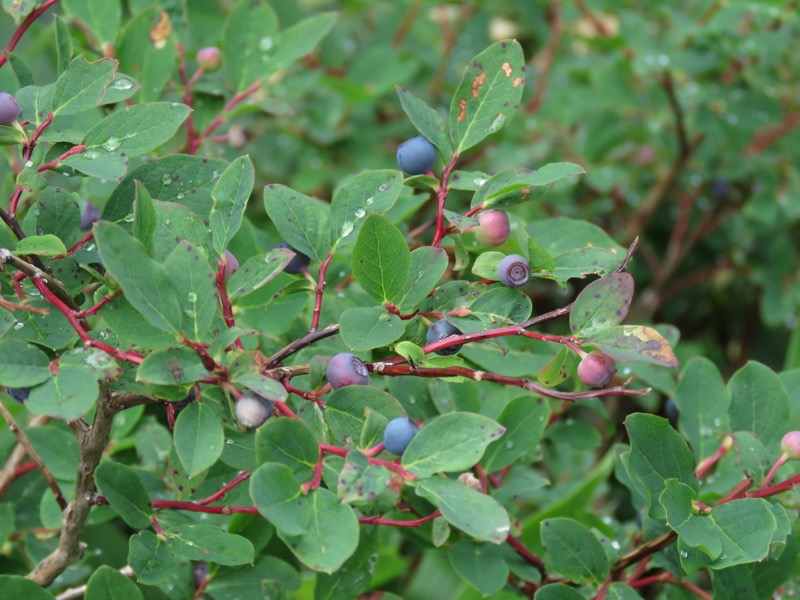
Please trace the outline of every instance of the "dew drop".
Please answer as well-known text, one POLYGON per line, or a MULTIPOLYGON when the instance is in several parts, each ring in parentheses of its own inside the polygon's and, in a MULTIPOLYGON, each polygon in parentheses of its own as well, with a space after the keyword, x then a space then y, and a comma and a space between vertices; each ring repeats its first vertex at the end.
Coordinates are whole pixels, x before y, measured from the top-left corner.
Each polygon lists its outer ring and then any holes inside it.
POLYGON ((91 150, 84 152, 80 155, 88 160, 93 160, 99 157, 99 153, 95 151, 91 150))
POLYGON ((180 200, 184 199, 186 195, 184 192, 181 192, 176 195, 176 200, 180 200))
POLYGON ((116 137, 112 137, 107 140, 105 144, 102 145, 103 148, 110 152, 113 152, 119 148, 122 140, 116 137))
POLYGON ((274 43, 272 37, 267 36, 262 38, 259 42, 259 49, 263 52, 267 52, 272 49, 274 43))
POLYGON ((86 250, 89 251, 94 251, 96 247, 93 243, 88 246, 87 246, 86 250))
POLYGON ((24 327, 24 323, 20 322, 17 322, 14 326, 13 328, 16 332, 24 327))
POLYGON ((385 184, 381 184, 378 189, 382 192, 387 190, 389 189, 389 185, 384 183, 385 184))
POLYGON ((473 181, 474 185, 478 186, 476 187, 480 187, 485 184, 487 180, 484 178, 475 178, 473 181))
POLYGON ((169 174, 167 174, 166 173, 162 175, 161 180, 163 185, 167 186, 171 184, 172 182, 172 176, 169 174))
POLYGON ((374 197, 371 196, 366 199, 366 204, 368 205, 372 205, 374 201, 374 197))
POLYGON ((133 82, 128 79, 124 78, 119 78, 114 81, 111 86, 114 89, 123 90, 127 90, 133 88, 133 82))
POLYGON ((30 161, 26 161, 25 166, 26 168, 30 168, 33 167, 33 162, 29 160, 30 161))
POLYGON ((356 218, 361 218, 365 216, 366 212, 364 208, 360 207, 355 210, 355 214, 356 218))
POLYGON ((226 444, 231 445, 235 442, 231 439, 226 439, 225 442, 226 444))
POLYGON ((165 221, 165 225, 167 225, 167 226, 171 224, 171 220, 170 219, 166 219, 165 221))

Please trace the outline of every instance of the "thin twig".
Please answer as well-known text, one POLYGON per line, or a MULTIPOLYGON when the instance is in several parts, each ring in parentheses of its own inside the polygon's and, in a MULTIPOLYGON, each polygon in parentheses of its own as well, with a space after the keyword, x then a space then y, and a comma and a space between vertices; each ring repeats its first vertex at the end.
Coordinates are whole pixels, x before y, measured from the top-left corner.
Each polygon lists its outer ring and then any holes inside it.
POLYGON ((8 61, 8 53, 14 50, 14 49, 24 34, 31 25, 37 19, 48 9, 59 0, 47 0, 43 5, 30 12, 17 29, 6 46, 0 58, 0 68, 8 61))
POLYGON ((73 310, 79 309, 72 297, 60 281, 54 278, 44 270, 16 256, 9 250, 4 248, 0 248, 0 263, 10 264, 20 271, 31 277, 37 276, 44 280, 51 293, 73 310))

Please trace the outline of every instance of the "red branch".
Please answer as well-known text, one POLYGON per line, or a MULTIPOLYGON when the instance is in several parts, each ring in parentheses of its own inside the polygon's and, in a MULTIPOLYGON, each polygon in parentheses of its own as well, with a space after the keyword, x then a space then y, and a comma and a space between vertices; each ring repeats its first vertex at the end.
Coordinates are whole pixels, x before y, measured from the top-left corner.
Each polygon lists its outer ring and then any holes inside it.
POLYGON ((36 129, 33 135, 23 149, 23 160, 28 161, 32 155, 34 149, 39 138, 44 131, 51 123, 54 117, 54 113, 49 113, 45 119, 36 129))
POLYGON ((52 169, 56 167, 68 157, 82 152, 86 149, 86 145, 76 145, 55 159, 38 167, 36 171, 41 172, 52 169))
POLYGON ((544 564, 542 560, 531 552, 519 539, 509 534, 506 541, 513 550, 527 562, 533 566, 544 576, 546 573, 544 564))
MULTIPOLYGON (((223 315, 226 325, 230 328, 234 327, 235 323, 232 312, 232 308, 227 293, 226 287, 225 262, 221 257, 218 261, 218 269, 216 275, 216 281, 223 315)), ((237 348, 242 349, 244 348, 241 340, 237 337, 236 342, 237 348)))
MULTIPOLYGON (((223 109, 223 110, 207 128, 202 133, 202 138, 208 137, 213 131, 223 123, 225 114, 229 112, 248 97, 257 92, 260 87, 260 82, 256 82, 246 90, 234 96, 223 109)), ((200 141, 198 140, 198 146, 200 141)))
MULTIPOLYGON (((415 480, 416 476, 409 472, 404 470, 400 465, 380 459, 369 457, 368 458, 369 463, 380 465, 400 475, 405 479, 411 480, 415 480)), ((344 457, 348 454, 348 450, 322 442, 319 442, 320 448, 323 452, 344 457)))
POLYGON ((15 48, 24 34, 34 21, 40 17, 44 12, 59 0, 48 0, 43 4, 31 12, 19 26, 6 46, 0 58, 0 67, 7 63, 8 58, 7 54, 15 48))
POLYGON ((418 519, 405 521, 406 520, 397 520, 387 519, 375 516, 371 517, 359 517, 359 523, 373 525, 383 525, 401 527, 418 527, 425 523, 433 520, 442 515, 438 510, 433 513, 424 517, 418 519))
MULTIPOLYGON (((194 99, 192 93, 192 84, 189 79, 187 74, 185 54, 183 45, 179 42, 176 46, 179 58, 179 62, 178 67, 180 78, 184 88, 183 97, 183 103, 193 109, 194 99)), ((193 111, 191 111, 186 121, 187 153, 191 155, 195 154, 199 143, 194 125, 193 115, 193 111)))
POLYGON ((437 194, 437 207, 436 228, 432 244, 433 247, 438 247, 445 235, 444 216, 444 209, 449 190, 448 185, 449 177, 458 159, 458 153, 454 152, 448 164, 443 168, 441 180, 437 194))
POLYGON ((319 272, 315 292, 315 307, 313 312, 312 323, 310 330, 312 332, 318 330, 318 328, 324 291, 326 285, 325 278, 328 267, 334 255, 331 252, 319 266, 319 272))
POLYGON ((90 308, 84 311, 76 312, 74 316, 78 319, 83 319, 93 315, 97 313, 100 308, 111 301, 122 293, 122 289, 119 289, 114 291, 110 294, 100 300, 97 304, 90 308))
POLYGON ((247 471, 242 471, 230 482, 214 493, 201 500, 197 501, 197 503, 204 506, 223 499, 229 491, 248 479, 251 475, 251 473, 247 471))

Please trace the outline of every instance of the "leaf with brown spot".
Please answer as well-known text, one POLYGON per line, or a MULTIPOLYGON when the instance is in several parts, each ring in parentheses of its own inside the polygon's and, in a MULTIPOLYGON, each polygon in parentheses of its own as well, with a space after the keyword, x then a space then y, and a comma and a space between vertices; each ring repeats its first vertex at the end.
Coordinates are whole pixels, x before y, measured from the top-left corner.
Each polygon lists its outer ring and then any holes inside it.
POLYGON ((588 337, 586 342, 601 350, 616 360, 627 362, 642 362, 674 368, 678 366, 678 361, 668 341, 657 331, 651 327, 629 325, 631 326, 618 326, 607 328, 588 337))

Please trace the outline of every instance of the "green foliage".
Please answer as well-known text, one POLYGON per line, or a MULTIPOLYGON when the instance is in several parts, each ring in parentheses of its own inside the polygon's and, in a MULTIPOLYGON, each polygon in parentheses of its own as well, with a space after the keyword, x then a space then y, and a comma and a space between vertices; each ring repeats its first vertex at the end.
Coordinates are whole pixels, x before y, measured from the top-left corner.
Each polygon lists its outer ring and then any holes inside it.
POLYGON ((781 455, 781 437, 800 426, 798 334, 789 335, 800 306, 796 273, 797 147, 786 135, 793 125, 791 73, 799 66, 792 42, 800 24, 789 3, 638 5, 615 3, 326 2, 4 1, 0 33, 10 43, 0 60, 0 86, 20 102, 20 120, 0 127, 0 296, 0 411, 10 427, 0 433, 0 587, 2 598, 51 598, 80 585, 86 598, 259 598, 348 599, 374 593, 386 598, 673 598, 701 589, 715 598, 765 598, 797 591, 796 463, 781 455), (399 143, 420 133, 440 155, 431 171, 404 179, 393 157, 399 143), (369 370, 368 384, 331 388, 326 379, 329 357, 355 352, 369 370), (582 355, 600 350, 616 362, 617 374, 603 389, 587 389, 575 372, 582 355), (473 234, 481 210, 506 210, 513 233, 490 251, 473 234), (382 447, 387 422, 410 417, 420 428, 399 458, 382 447), (531 264, 530 282, 517 289, 500 284, 497 265, 508 255, 521 255, 531 264), (245 392, 263 397, 275 414, 255 429, 236 404, 245 392), (428 328, 444 318, 463 334, 427 343, 428 328), (214 45, 221 50, 221 69, 199 67, 196 52, 214 45), (280 241, 311 259, 308 268, 286 270, 296 255, 280 241), (87 203, 102 216, 89 225, 87 203))

